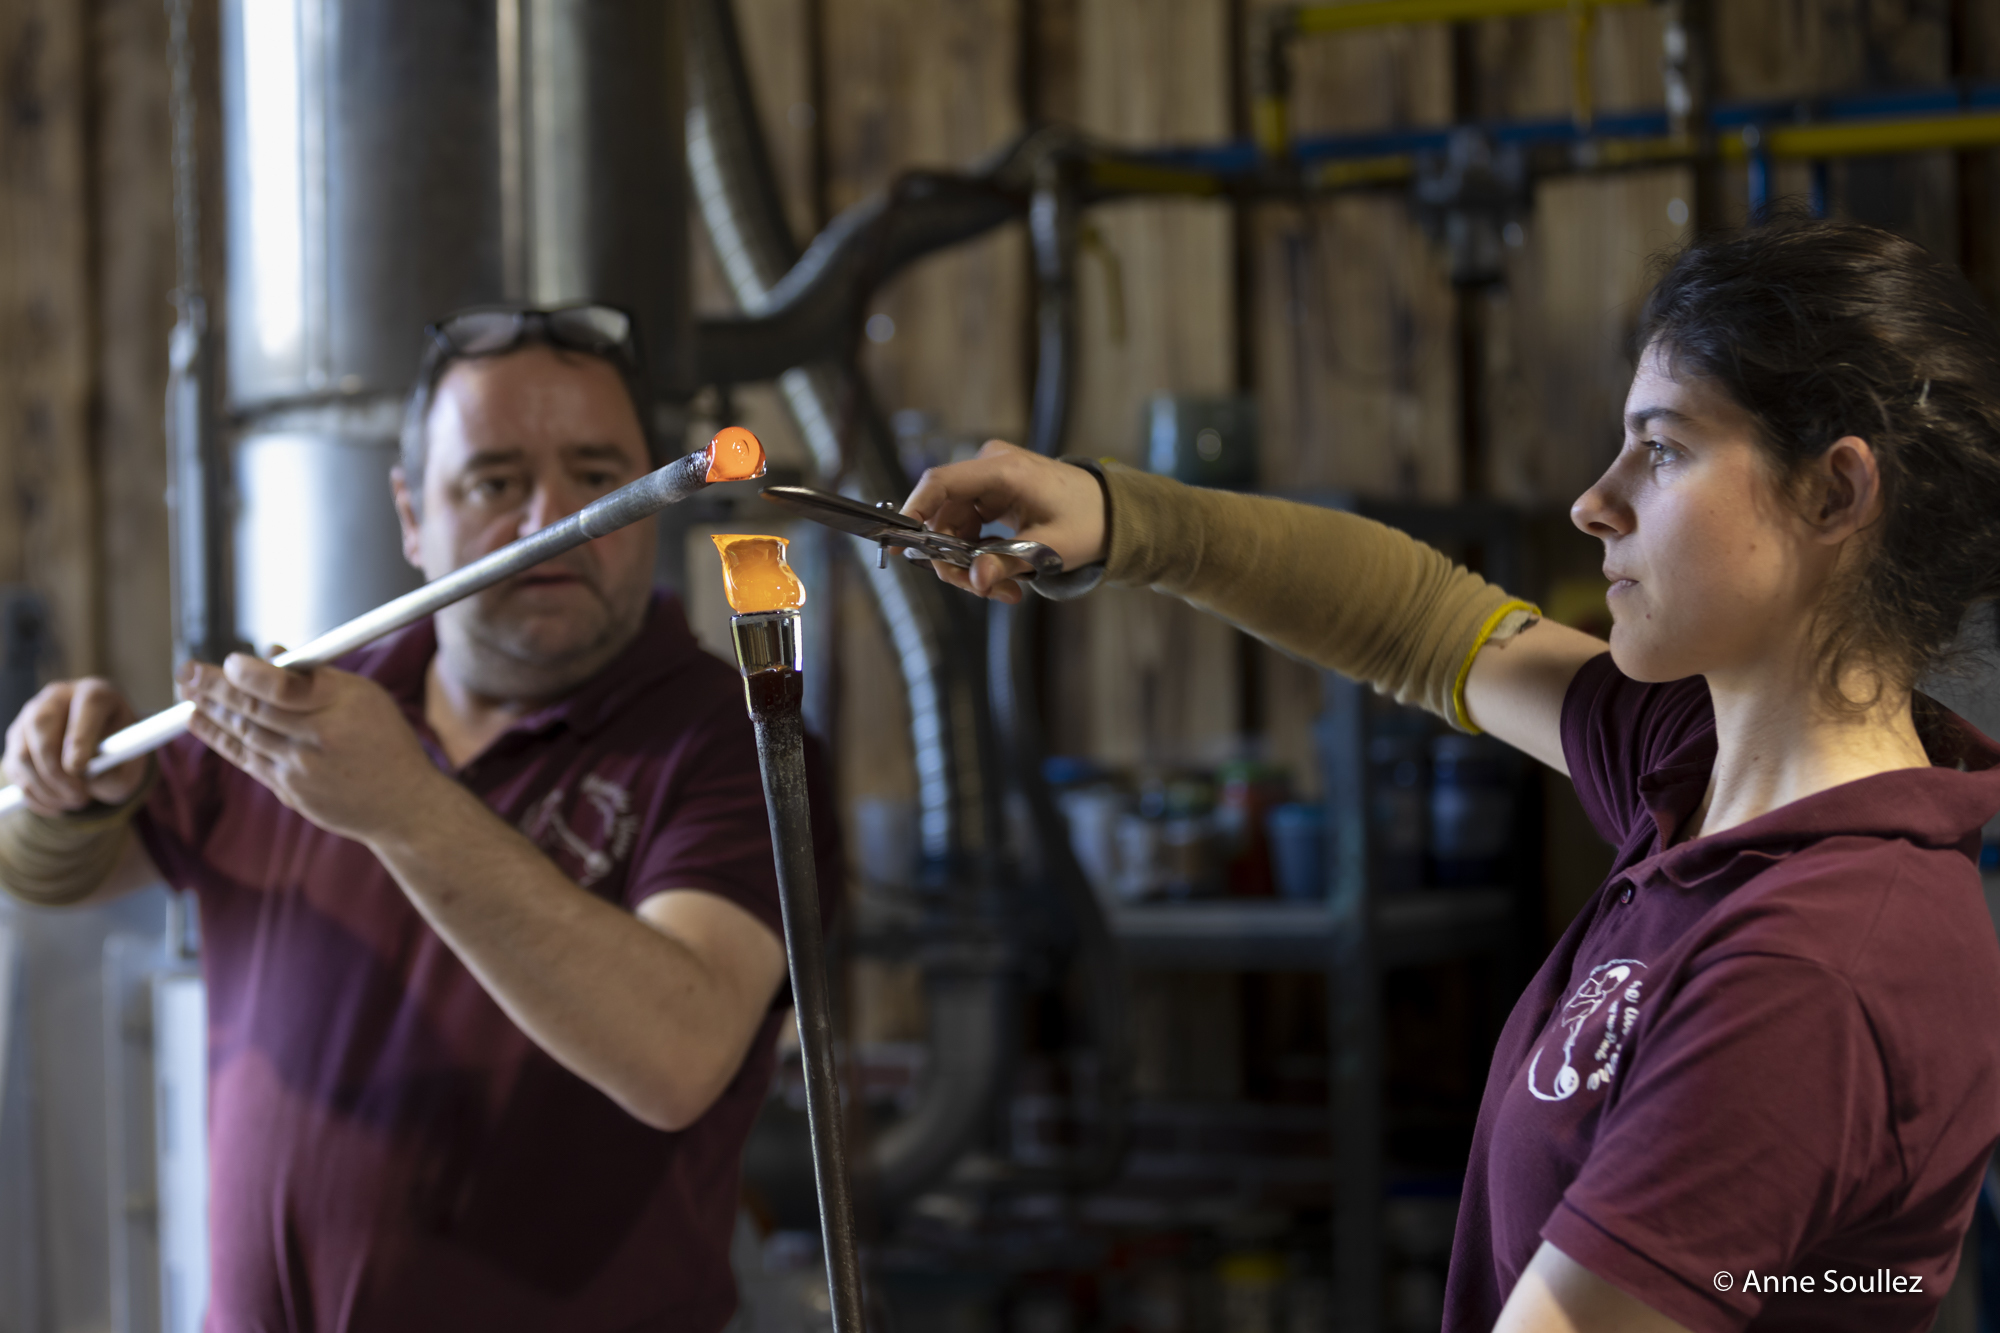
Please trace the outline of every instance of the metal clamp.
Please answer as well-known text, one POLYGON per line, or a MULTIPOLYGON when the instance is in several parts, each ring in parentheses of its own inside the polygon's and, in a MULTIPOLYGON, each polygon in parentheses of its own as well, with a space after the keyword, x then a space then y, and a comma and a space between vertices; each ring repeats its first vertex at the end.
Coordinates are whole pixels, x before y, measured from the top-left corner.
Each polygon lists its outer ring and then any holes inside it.
POLYGON ((1043 596, 1058 599, 1080 596, 1102 581, 1102 566, 1065 572, 1061 554, 1038 542, 995 538, 973 541, 931 530, 887 501, 872 505, 840 494, 797 486, 772 486, 759 492, 764 499, 798 515, 879 544, 883 564, 891 547, 915 553, 914 558, 936 560, 969 569, 979 555, 1009 556, 1025 562, 1030 568, 1015 574, 1043 596))

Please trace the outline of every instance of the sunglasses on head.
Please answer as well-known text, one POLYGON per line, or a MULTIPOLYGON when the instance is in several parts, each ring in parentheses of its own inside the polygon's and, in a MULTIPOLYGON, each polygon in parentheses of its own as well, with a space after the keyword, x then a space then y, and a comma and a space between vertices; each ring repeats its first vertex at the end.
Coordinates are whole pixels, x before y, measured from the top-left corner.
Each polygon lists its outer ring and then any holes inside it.
POLYGON ((546 309, 520 308, 488 308, 460 312, 427 327, 426 332, 437 348, 452 357, 471 358, 502 355, 532 341, 618 360, 628 365, 636 364, 631 315, 616 307, 591 302, 546 309))

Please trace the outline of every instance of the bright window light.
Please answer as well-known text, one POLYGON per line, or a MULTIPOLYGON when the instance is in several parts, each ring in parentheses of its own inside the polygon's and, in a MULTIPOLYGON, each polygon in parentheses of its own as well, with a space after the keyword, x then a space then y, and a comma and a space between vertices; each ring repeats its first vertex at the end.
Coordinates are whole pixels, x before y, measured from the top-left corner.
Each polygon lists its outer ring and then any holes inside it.
POLYGON ((246 106, 244 118, 252 252, 254 256, 258 338, 265 358, 276 362, 296 358, 301 343, 303 310, 302 201, 303 197, 298 15, 294 0, 240 0, 246 106))

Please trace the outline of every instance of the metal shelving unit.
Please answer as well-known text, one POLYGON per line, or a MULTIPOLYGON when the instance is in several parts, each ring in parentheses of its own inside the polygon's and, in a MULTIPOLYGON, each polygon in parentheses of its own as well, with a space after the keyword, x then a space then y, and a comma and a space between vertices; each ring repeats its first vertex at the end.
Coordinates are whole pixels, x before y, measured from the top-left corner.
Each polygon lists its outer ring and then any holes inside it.
MULTIPOLYGON (((1111 923, 1130 965, 1161 969, 1249 971, 1324 971, 1330 969, 1338 919, 1330 904, 1239 899, 1118 909, 1111 913, 1111 923)), ((1515 916, 1515 894, 1504 888, 1408 889, 1374 896, 1372 932, 1379 960, 1388 967, 1489 948, 1496 930, 1511 929, 1515 916)))
MULTIPOLYGON (((1498 1020, 1514 1002, 1518 967, 1538 905, 1528 890, 1540 868, 1532 860, 1514 884, 1459 888, 1387 888, 1371 832, 1367 751, 1382 711, 1364 686, 1329 671, 1323 675, 1321 750, 1331 852, 1327 898, 1318 904, 1239 899, 1118 908, 1109 917, 1129 965, 1144 968, 1232 971, 1323 971, 1328 979, 1331 1050, 1329 1098, 1334 1148, 1333 1225, 1334 1327, 1361 1333, 1387 1328, 1383 1211, 1386 1181, 1383 979, 1388 970, 1412 964, 1482 956, 1494 960, 1487 1002, 1498 1020)), ((1358 504, 1344 495, 1287 497, 1362 513, 1471 560, 1501 586, 1524 587, 1519 518, 1505 507, 1485 502, 1446 507, 1358 504)))

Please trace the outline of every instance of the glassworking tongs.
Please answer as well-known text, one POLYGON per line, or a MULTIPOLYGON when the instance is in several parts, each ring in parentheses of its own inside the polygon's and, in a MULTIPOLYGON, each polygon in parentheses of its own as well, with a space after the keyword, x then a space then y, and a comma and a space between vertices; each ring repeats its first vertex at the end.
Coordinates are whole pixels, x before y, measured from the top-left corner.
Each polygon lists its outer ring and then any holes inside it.
POLYGON ((872 505, 837 493, 799 486, 771 486, 760 491, 763 498, 799 516, 879 544, 883 564, 891 547, 915 551, 922 557, 969 569, 978 555, 989 554, 1015 557, 1030 566, 1028 570, 1015 575, 1046 597, 1061 599, 1083 595, 1102 580, 1100 565, 1065 573, 1061 555, 1042 543, 996 538, 972 541, 928 529, 887 501, 872 505))

